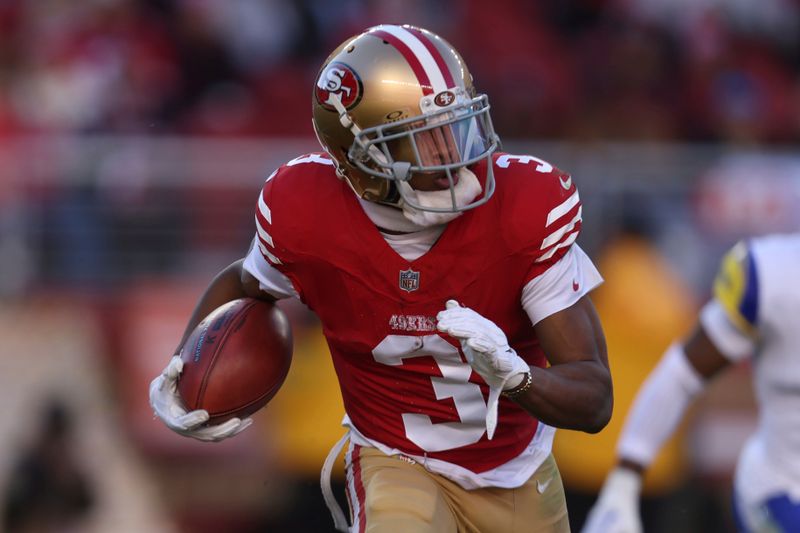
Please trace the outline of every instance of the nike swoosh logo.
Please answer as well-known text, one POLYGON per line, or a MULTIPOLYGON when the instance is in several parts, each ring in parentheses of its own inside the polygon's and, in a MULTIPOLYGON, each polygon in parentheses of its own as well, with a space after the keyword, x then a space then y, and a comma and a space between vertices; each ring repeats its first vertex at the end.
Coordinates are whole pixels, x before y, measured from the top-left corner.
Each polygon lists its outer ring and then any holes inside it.
POLYGON ((543 494, 547 489, 553 480, 551 476, 547 481, 543 483, 538 480, 536 481, 537 491, 541 494, 543 494))
POLYGON ((572 184, 572 180, 571 176, 567 176, 565 180, 562 176, 559 176, 559 180, 561 185, 564 189, 568 190, 571 188, 572 184))

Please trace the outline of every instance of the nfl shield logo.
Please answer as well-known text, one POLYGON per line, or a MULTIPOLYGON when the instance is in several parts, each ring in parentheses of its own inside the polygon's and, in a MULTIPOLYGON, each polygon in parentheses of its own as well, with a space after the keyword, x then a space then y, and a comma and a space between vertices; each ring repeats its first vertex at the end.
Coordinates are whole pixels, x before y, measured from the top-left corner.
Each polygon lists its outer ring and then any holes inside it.
POLYGON ((400 271, 399 276, 399 287, 403 290, 409 292, 417 290, 419 286, 420 273, 409 269, 404 271, 400 271))

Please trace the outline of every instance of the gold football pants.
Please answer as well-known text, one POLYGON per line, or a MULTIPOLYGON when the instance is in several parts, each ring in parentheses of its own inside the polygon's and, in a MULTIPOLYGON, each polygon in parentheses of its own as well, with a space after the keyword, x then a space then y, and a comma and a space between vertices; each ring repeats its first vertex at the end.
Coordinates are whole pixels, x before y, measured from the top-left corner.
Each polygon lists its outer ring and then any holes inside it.
POLYGON ((352 456, 352 464, 348 465, 349 496, 351 513, 355 512, 353 532, 362 533, 519 533, 525 532, 569 533, 569 526, 563 486, 554 458, 551 454, 525 484, 515 489, 489 488, 466 490, 450 480, 428 471, 418 463, 396 456, 387 456, 373 448, 358 447, 357 453, 352 456))

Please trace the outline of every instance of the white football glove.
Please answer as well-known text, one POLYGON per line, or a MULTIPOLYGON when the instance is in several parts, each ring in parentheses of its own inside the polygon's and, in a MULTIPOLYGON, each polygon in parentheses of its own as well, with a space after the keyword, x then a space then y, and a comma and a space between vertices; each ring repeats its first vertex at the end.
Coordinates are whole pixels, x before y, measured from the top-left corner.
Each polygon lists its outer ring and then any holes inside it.
POLYGON ((161 374, 151 382, 149 390, 150 404, 154 410, 156 416, 162 420, 170 429, 182 435, 209 442, 216 442, 236 435, 252 424, 252 419, 248 418, 244 419, 233 418, 219 425, 207 426, 202 425, 210 418, 207 410, 196 410, 188 412, 177 391, 177 380, 183 368, 183 362, 179 356, 175 355, 161 374))
POLYGON ((530 367, 509 345, 505 334, 495 323, 469 308, 462 307, 454 300, 447 300, 445 310, 437 313, 437 326, 438 330, 458 339, 469 364, 486 382, 491 389, 487 403, 487 437, 492 439, 497 422, 497 412, 499 397, 502 392, 517 387, 522 381, 526 373, 530 372, 530 367))
POLYGON ((640 491, 642 482, 640 474, 626 468, 615 468, 608 475, 601 490, 597 501, 592 508, 581 533, 642 533, 643 528, 639 510, 640 491))

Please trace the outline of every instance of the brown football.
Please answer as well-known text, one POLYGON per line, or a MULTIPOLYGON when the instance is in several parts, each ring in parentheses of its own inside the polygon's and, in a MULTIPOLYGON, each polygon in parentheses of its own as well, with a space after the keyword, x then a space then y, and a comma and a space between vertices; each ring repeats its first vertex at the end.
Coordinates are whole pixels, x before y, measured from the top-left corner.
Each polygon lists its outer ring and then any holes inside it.
POLYGON ((226 303, 212 312, 198 324, 181 349, 181 357, 185 365, 178 381, 178 390, 188 409, 206 409, 210 416, 208 424, 218 424, 234 417, 247 417, 267 404, 277 392, 287 376, 292 356, 292 334, 287 316, 274 304, 251 298, 243 298, 226 303))

